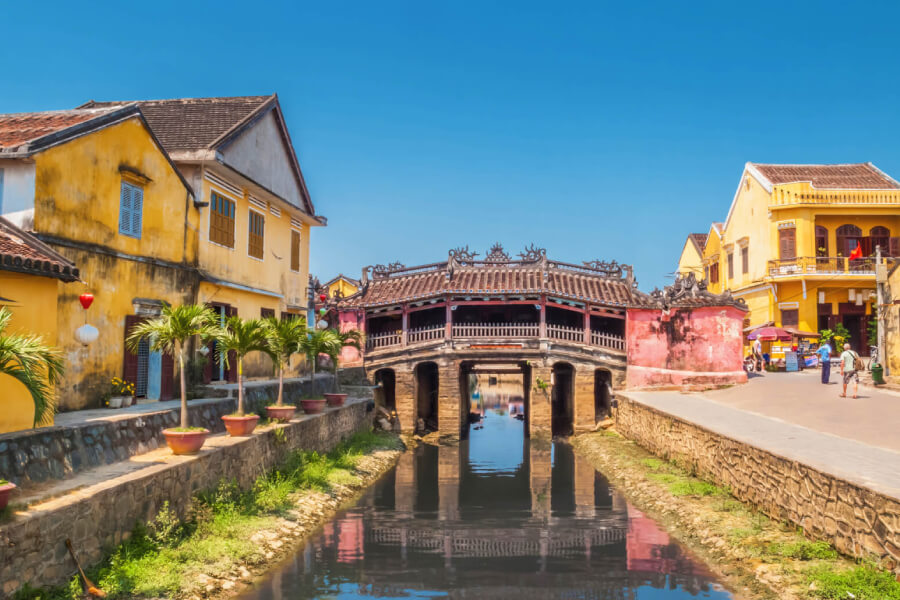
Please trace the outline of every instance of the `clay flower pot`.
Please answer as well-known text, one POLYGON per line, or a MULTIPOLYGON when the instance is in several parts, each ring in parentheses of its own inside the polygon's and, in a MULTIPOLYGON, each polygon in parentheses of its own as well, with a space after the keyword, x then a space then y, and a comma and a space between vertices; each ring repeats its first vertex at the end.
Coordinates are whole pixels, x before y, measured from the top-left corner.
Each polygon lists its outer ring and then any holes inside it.
POLYGON ((348 395, 345 393, 325 393, 324 395, 327 402, 328 406, 337 407, 343 406, 345 402, 348 395))
POLYGON ((166 439, 167 444, 174 454, 179 455, 197 453, 203 445, 210 431, 206 429, 202 429, 186 431, 180 431, 173 429, 164 429, 163 433, 166 439))
POLYGON ((325 398, 317 398, 315 399, 301 399, 300 401, 303 409, 306 414, 316 414, 322 412, 326 403, 325 398))
POLYGON ((8 504, 10 496, 12 492, 17 486, 10 482, 6 482, 0 486, 0 511, 4 510, 8 504))
POLYGON ((249 436, 255 428, 259 420, 259 416, 255 414, 251 415, 235 416, 236 415, 223 416, 222 419, 228 432, 232 437, 239 436, 249 436))
POLYGON ((283 406, 267 406, 266 408, 267 414, 270 419, 285 422, 290 421, 293 417, 296 410, 296 407, 292 405, 285 405, 283 406))

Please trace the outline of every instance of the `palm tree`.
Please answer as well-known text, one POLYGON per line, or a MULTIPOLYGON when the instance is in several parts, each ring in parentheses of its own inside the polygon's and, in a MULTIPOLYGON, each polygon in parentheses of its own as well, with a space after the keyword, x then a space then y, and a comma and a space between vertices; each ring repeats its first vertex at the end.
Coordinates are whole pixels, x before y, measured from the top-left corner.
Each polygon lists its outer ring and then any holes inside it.
POLYGON ((284 369, 289 364, 291 355, 296 352, 301 341, 307 334, 306 322, 304 318, 299 318, 284 320, 279 320, 274 317, 268 317, 264 322, 268 352, 272 358, 278 371, 279 383, 276 406, 283 406, 283 387, 284 369))
POLYGON ((188 418, 185 364, 188 342, 195 336, 200 336, 203 341, 209 338, 217 328, 215 313, 208 307, 201 305, 182 305, 175 307, 165 305, 159 316, 142 322, 133 328, 126 341, 127 348, 136 353, 141 340, 145 338, 149 339, 149 350, 160 351, 171 355, 178 360, 181 398, 181 428, 188 428, 188 418))
POLYGON ((334 330, 330 329, 319 330, 315 329, 308 329, 306 336, 301 339, 298 348, 302 354, 304 354, 311 367, 311 371, 312 379, 311 383, 312 395, 316 396, 316 383, 315 379, 317 358, 321 354, 331 356, 336 352, 340 352, 341 344, 334 330))
POLYGON ((336 392, 340 393, 340 385, 337 373, 338 372, 340 356, 344 347, 352 347, 361 350, 364 339, 364 334, 358 330, 354 329, 343 332, 333 328, 333 331, 339 343, 332 353, 329 353, 332 363, 333 375, 333 388, 336 392))
POLYGON ((244 416, 243 369, 243 358, 251 352, 258 351, 272 355, 267 344, 266 329, 262 321, 258 319, 252 319, 244 320, 237 316, 231 316, 226 322, 224 328, 220 328, 214 335, 220 362, 228 367, 228 354, 231 350, 236 354, 237 364, 238 404, 236 415, 244 416))
POLYGON ((57 384, 64 372, 63 358, 59 350, 45 345, 42 338, 36 335, 4 334, 12 316, 11 310, 3 306, 0 310, 0 372, 14 378, 24 385, 31 396, 34 404, 34 427, 51 424, 56 407, 53 387, 57 384))

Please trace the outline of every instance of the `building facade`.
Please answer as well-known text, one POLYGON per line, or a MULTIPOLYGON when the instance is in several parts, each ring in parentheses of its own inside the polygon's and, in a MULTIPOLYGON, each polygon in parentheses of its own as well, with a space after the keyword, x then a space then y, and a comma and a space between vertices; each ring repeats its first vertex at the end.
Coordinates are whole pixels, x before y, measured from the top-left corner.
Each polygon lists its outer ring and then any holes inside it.
POLYGON ((702 277, 704 272, 703 261, 704 248, 707 240, 708 234, 698 233, 693 233, 688 235, 679 258, 677 272, 678 275, 685 276, 692 273, 695 277, 702 277))
MULTIPOLYGON (((79 270, 73 263, 35 237, 0 217, 0 307, 8 309, 12 314, 12 318, 4 334, 39 335, 45 345, 56 347, 59 339, 57 320, 46 315, 55 315, 59 305, 59 289, 68 285, 78 287, 79 270)), ((0 412, 0 433, 26 429, 34 426, 34 402, 22 383, 7 375, 0 373, 0 387, 3 391, 3 408, 0 412)), ((52 419, 39 425, 52 425, 52 419)))
MULTIPOLYGON (((173 397, 175 368, 170 356, 150 352, 146 343, 135 354, 125 349, 125 340, 134 325, 158 314, 164 304, 206 303, 223 318, 234 313, 246 318, 303 315, 306 311, 310 227, 324 225, 324 218, 316 217, 275 96, 133 102, 91 102, 77 109, 0 116, 0 212, 79 266, 82 284, 60 286, 58 308, 42 317, 55 320, 59 346, 64 350, 68 372, 59 389, 61 410, 100 406, 114 375, 135 382, 137 396, 150 400, 173 397), (77 296, 88 291, 96 297, 86 319, 100 330, 102 342, 83 348, 71 334, 86 318, 77 296)), ((192 357, 207 380, 233 380, 235 373, 216 363, 214 351, 208 359, 197 353, 192 357)), ((248 376, 272 374, 269 359, 257 358, 244 364, 248 376)))
POLYGON ((745 300, 749 308, 747 327, 771 324, 803 332, 816 332, 842 324, 849 332, 851 344, 863 354, 868 352, 867 328, 874 315, 876 248, 880 248, 883 263, 891 263, 900 251, 900 184, 870 163, 830 165, 782 165, 746 163, 726 221, 719 227, 713 223, 703 253, 704 273, 712 292, 728 291, 745 300))

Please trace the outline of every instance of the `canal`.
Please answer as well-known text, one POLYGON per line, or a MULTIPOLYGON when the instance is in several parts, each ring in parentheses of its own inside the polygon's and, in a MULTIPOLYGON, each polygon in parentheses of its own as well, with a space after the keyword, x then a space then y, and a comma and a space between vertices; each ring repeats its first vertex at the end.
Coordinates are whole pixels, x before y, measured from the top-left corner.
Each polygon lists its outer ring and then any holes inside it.
POLYGON ((355 506, 339 514, 290 559, 242 597, 256 600, 386 598, 436 598, 519 599, 580 598, 631 599, 732 598, 712 574, 650 519, 637 510, 565 442, 534 444, 524 437, 521 398, 504 394, 478 393, 471 409, 485 416, 471 427, 469 438, 456 447, 423 445, 401 457, 398 465, 367 492, 355 506))

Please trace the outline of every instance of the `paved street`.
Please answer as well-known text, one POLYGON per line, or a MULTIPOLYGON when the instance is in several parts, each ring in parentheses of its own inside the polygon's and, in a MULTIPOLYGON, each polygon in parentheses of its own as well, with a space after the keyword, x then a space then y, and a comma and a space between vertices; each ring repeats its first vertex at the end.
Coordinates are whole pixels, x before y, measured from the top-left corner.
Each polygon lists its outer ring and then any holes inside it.
POLYGON ((866 389, 855 405, 836 397, 839 392, 836 385, 824 386, 817 381, 818 373, 766 374, 745 385, 714 392, 685 394, 677 392, 626 392, 628 397, 716 432, 810 466, 896 498, 900 496, 900 396, 866 389))
POLYGON ((870 445, 900 451, 900 393, 859 386, 859 398, 852 399, 852 384, 848 390, 848 398, 840 398, 841 388, 839 371, 833 368, 830 385, 821 384, 819 370, 812 370, 795 373, 769 373, 753 376, 747 384, 705 393, 704 397, 725 405, 774 418, 870 445))

